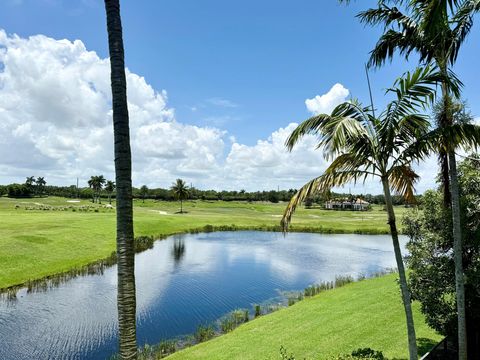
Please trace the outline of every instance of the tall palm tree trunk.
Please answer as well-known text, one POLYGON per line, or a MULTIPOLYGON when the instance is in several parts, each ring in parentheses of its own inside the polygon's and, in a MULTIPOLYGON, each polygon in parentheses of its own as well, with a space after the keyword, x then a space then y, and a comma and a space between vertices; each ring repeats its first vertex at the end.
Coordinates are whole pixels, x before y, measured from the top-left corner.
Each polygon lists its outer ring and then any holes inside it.
POLYGON ((467 360, 467 336, 466 323, 465 300, 464 277, 462 256, 463 252, 460 216, 459 189, 457 172, 455 155, 454 151, 449 151, 449 158, 450 180, 451 187, 453 229, 454 247, 455 278, 456 291, 458 330, 458 360, 467 360))
POLYGON ((180 200, 181 206, 180 213, 183 213, 183 200, 180 200))
POLYGON ((131 156, 127 100, 123 42, 119 0, 105 0, 110 58, 113 114, 115 166, 117 190, 117 247, 118 269, 117 304, 118 312, 120 343, 120 358, 125 359, 136 359, 137 355, 136 332, 136 299, 134 265, 133 208, 132 199, 131 156))
MULTIPOLYGON (((455 272, 456 297, 457 307, 458 343, 458 360, 467 360, 467 335, 466 324, 465 301, 464 276, 462 256, 463 252, 461 223, 460 214, 459 191, 458 178, 456 166, 456 161, 454 149, 448 149, 448 161, 452 217, 453 241, 455 272)), ((442 82, 443 110, 443 126, 451 126, 454 122, 452 110, 452 105, 448 85, 442 82)), ((446 73, 445 68, 442 72, 446 73)))
POLYGON ((416 336, 413 315, 411 305, 411 299, 410 292, 408 288, 405 270, 398 237, 398 233, 390 189, 388 178, 382 176, 382 182, 388 216, 388 222, 390 229, 394 250, 400 281, 400 285, 407 323, 407 327, 409 351, 409 360, 418 360, 418 353, 416 341, 416 336))

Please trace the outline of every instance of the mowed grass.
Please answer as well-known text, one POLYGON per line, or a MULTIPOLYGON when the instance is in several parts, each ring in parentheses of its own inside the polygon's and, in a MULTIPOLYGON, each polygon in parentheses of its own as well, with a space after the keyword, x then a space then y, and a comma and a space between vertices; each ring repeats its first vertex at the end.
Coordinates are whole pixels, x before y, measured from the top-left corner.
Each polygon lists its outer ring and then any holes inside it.
MULTIPOLYGON (((98 212, 80 212, 77 207, 94 204, 87 200, 83 200, 79 203, 68 203, 68 199, 55 197, 27 199, 13 199, 2 197, 0 201, 0 263, 2 267, 0 274, 0 288, 16 285, 79 267, 107 257, 115 250, 115 211, 100 208, 98 212), (41 204, 59 207, 73 207, 64 211, 42 210, 26 210, 25 207, 37 207, 41 204)), ((146 235, 166 235, 201 228, 208 224, 215 226, 234 225, 242 229, 278 226, 286 204, 209 201, 187 201, 184 205, 187 214, 176 214, 180 205, 175 202, 161 202, 136 200, 134 208, 135 236, 146 235)), ((294 219, 292 230, 301 229, 323 232, 340 232, 387 233, 386 214, 379 205, 369 212, 329 211, 318 209, 299 209, 294 219)), ((405 209, 399 206, 397 213, 400 219, 405 209)))
MULTIPOLYGON (((405 317, 395 273, 387 276, 363 281, 322 293, 315 297, 306 299, 292 306, 254 320, 241 326, 230 333, 181 351, 167 358, 171 360, 203 359, 207 360, 224 359, 279 359, 281 345, 288 350, 288 354, 293 353, 296 359, 327 359, 335 355, 349 354, 354 350, 367 347, 381 351, 390 359, 408 359, 408 351, 405 317)), ((419 304, 414 302, 414 313, 419 350, 422 355, 427 352, 442 338, 425 324, 424 319, 419 310, 419 304)))

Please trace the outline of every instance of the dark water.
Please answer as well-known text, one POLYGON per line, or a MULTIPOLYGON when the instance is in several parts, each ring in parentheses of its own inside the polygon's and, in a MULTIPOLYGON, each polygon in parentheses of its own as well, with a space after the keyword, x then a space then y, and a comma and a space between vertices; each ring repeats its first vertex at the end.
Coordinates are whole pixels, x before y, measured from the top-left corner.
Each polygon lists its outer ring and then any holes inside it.
MULTIPOLYGON (((310 284, 333 280, 336 275, 366 275, 395 266, 390 236, 352 235, 331 235, 292 233, 285 238, 279 233, 249 231, 200 234, 175 236, 156 243, 153 249, 136 256, 138 331, 139 344, 152 343, 194 332, 198 325, 212 322, 236 308, 248 308, 268 300, 282 301, 281 291, 303 289, 310 284)), ((25 290, 18 292, 16 301, 0 300, 0 359, 106 359, 117 351, 116 304, 116 267, 111 267, 102 275, 92 275, 74 279, 44 293, 27 294, 25 290)))

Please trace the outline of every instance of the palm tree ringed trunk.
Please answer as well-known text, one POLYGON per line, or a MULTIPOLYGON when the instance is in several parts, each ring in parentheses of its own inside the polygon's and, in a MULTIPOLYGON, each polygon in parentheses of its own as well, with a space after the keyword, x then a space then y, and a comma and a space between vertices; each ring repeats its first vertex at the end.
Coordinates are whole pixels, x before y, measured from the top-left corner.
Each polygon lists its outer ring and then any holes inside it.
MULTIPOLYGON (((467 360, 467 338, 464 282, 463 259, 462 232, 461 227, 458 177, 456 165, 455 150, 449 147, 448 152, 448 164, 449 174, 452 217, 453 243, 455 271, 455 281, 456 291, 457 313, 458 337, 458 360, 467 360)), ((451 126, 454 122, 451 106, 451 100, 447 84, 442 82, 443 109, 445 120, 444 126, 451 126)))
POLYGON ((389 182, 387 177, 382 177, 382 183, 385 197, 386 207, 388 215, 388 222, 390 229, 394 250, 400 281, 400 285, 407 323, 407 328, 409 351, 409 360, 418 360, 418 353, 416 341, 416 336, 413 317, 410 292, 408 288, 405 270, 398 237, 398 233, 393 205, 390 190, 389 182))
POLYGON ((117 218, 117 256, 118 266, 117 307, 118 311, 119 329, 120 355, 121 359, 137 359, 136 330, 136 299, 134 265, 133 209, 132 199, 131 156, 125 70, 122 31, 119 0, 105 0, 111 72, 114 139, 115 167, 117 190, 117 204, 116 208, 117 218))
POLYGON ((455 155, 454 151, 449 151, 449 159, 450 179, 452 203, 452 222, 454 243, 453 247, 454 251, 455 275, 457 309, 458 331, 458 360, 467 360, 467 337, 466 322, 465 297, 463 263, 463 251, 460 216, 459 189, 455 155))
POLYGON ((180 197, 181 209, 180 213, 182 214, 183 212, 183 201, 180 197))

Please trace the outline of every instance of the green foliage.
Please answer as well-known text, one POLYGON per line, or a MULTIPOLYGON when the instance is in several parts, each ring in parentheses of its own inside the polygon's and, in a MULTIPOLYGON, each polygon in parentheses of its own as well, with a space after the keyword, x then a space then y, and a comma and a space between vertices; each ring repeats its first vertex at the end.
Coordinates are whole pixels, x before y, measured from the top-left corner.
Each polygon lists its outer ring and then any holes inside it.
POLYGON ((227 333, 233 330, 241 324, 249 321, 249 314, 248 310, 236 310, 232 312, 223 317, 220 321, 220 328, 223 333, 227 333))
POLYGON ((20 198, 31 197, 33 194, 33 189, 32 187, 25 184, 12 184, 7 186, 7 191, 8 197, 16 198, 20 198))
POLYGON ((261 307, 260 305, 256 305, 254 306, 255 310, 255 318, 256 318, 262 315, 261 311, 261 307))
MULTIPOLYGON (((427 191, 423 198, 423 213, 411 212, 404 218, 404 230, 410 238, 408 245, 409 252, 408 265, 411 270, 410 281, 413 297, 420 301, 428 324, 444 335, 455 335, 457 326, 456 312, 455 279, 455 269, 453 255, 452 220, 450 210, 443 209, 443 197, 441 191, 427 191)), ((480 160, 474 160, 479 157, 473 156, 459 164, 459 178, 461 201, 461 210, 464 250, 463 261, 466 278, 465 288, 467 325, 469 329, 469 336, 473 336, 480 331, 480 269, 478 265, 480 261, 480 160)))
POLYGON ((211 339, 215 336, 215 331, 213 325, 202 325, 198 326, 194 334, 195 342, 199 343, 210 340, 211 339))
POLYGON ((155 360, 164 358, 173 353, 177 350, 177 345, 175 341, 167 340, 155 345, 149 345, 147 344, 142 347, 138 349, 137 358, 139 360, 155 360))
POLYGON ((361 348, 356 350, 351 353, 352 357, 361 359, 382 360, 386 360, 386 359, 381 351, 376 351, 370 348, 361 348))

